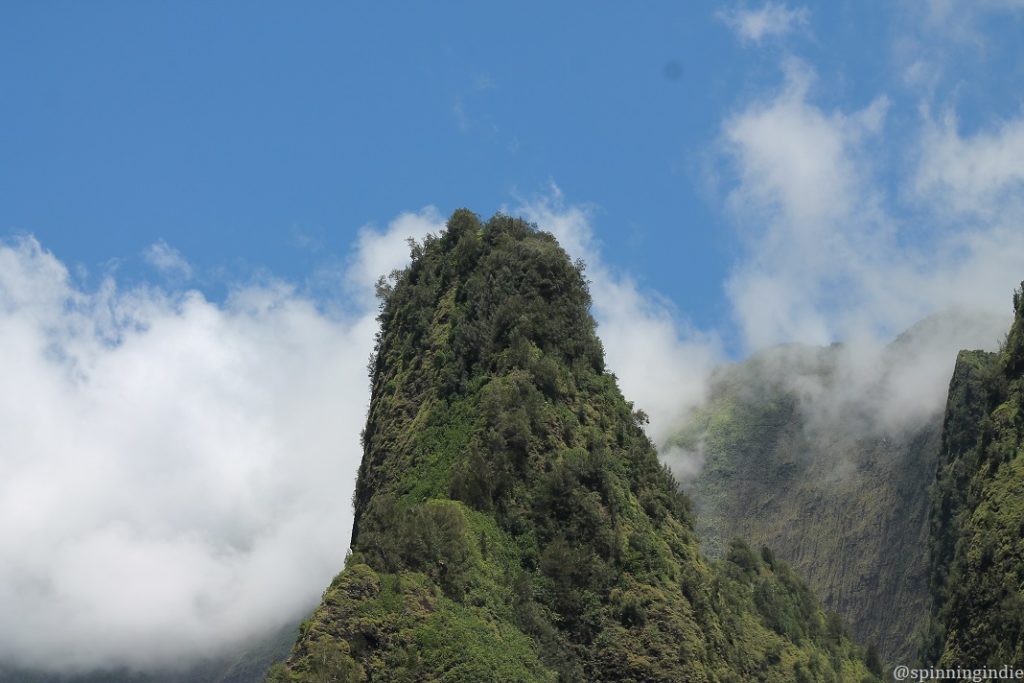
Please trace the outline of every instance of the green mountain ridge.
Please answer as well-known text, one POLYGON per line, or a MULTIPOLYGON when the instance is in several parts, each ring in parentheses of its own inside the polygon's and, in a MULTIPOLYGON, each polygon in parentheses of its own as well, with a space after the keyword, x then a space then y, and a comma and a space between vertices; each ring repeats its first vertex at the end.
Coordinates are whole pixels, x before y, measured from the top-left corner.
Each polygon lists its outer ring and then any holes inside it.
POLYGON ((959 355, 951 383, 945 416, 941 451, 932 495, 929 566, 931 605, 928 637, 922 657, 943 666, 1011 666, 1024 668, 1024 293, 1024 285, 1014 293, 1014 322, 999 353, 965 351, 959 355))
POLYGON ((875 681, 881 665, 851 641, 840 618, 826 613, 805 585, 766 548, 757 553, 741 542, 732 542, 717 561, 706 560, 700 552, 688 503, 641 429, 645 416, 622 398, 596 337, 581 263, 572 264, 552 236, 500 214, 484 224, 462 209, 452 216, 444 233, 413 247, 411 266, 381 284, 381 331, 373 360, 371 405, 364 435, 364 456, 356 489, 352 553, 301 633, 288 659, 270 672, 270 681, 778 681, 875 681))

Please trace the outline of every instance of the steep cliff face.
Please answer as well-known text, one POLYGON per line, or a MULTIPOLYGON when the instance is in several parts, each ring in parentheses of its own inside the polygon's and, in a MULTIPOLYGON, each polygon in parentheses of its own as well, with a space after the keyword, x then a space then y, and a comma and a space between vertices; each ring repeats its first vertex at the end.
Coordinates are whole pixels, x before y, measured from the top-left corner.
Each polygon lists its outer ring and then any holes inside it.
POLYGON ((1015 320, 999 353, 961 352, 950 386, 938 469, 932 494, 930 577, 932 608, 930 636, 924 654, 926 660, 949 666, 1024 665, 1024 304, 1020 290, 1014 294, 1015 320))
POLYGON ((808 414, 815 406, 801 400, 798 387, 811 383, 835 394, 837 349, 791 346, 765 352, 717 374, 708 401, 689 428, 677 438, 677 445, 691 452, 699 452, 705 461, 697 477, 685 485, 695 504, 698 534, 709 556, 719 556, 728 538, 738 537, 752 544, 770 546, 779 558, 791 564, 826 605, 848 620, 858 642, 876 644, 883 658, 895 662, 912 662, 918 648, 916 641, 928 611, 927 562, 929 491, 939 447, 940 427, 938 415, 906 429, 880 431, 850 403, 844 410, 808 414))
POLYGON ((470 212, 455 212, 445 233, 413 248, 412 265, 382 285, 381 332, 372 368, 372 399, 364 436, 364 456, 356 491, 352 553, 302 632, 288 660, 269 675, 274 681, 365 680, 420 681, 876 681, 838 619, 825 614, 807 588, 767 550, 755 553, 742 543, 731 544, 716 563, 701 557, 687 504, 642 431, 643 413, 632 411, 604 366, 581 266, 572 264, 551 236, 502 215, 482 225, 470 212))

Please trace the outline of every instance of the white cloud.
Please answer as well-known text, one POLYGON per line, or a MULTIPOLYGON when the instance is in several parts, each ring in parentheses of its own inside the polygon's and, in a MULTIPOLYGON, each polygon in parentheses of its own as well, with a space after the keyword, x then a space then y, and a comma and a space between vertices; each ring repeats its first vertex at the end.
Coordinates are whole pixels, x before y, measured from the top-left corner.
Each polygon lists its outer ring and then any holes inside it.
POLYGON ((668 302, 654 293, 641 290, 633 279, 605 264, 591 226, 591 218, 585 206, 566 204, 557 186, 553 185, 549 194, 521 204, 512 212, 552 233, 571 257, 584 259, 593 302, 593 313, 598 325, 598 334, 606 351, 607 367, 618 376, 623 395, 650 416, 649 434, 658 446, 674 432, 689 410, 704 400, 705 381, 711 370, 723 357, 717 336, 699 331, 680 318, 668 302))
MULTIPOLYGON (((76 287, 65 266, 30 237, 0 247, 0 442, 0 661, 52 669, 169 665, 218 652, 248 638, 272 631, 307 611, 342 564, 351 531, 351 496, 361 452, 359 440, 368 398, 366 367, 375 328, 376 307, 363 305, 355 315, 326 314, 289 284, 274 282, 236 289, 224 304, 212 303, 197 292, 173 293, 152 288, 121 290, 110 280, 94 292, 76 287)), ((396 219, 382 236, 364 229, 349 272, 353 283, 371 289, 377 268, 400 267, 405 236, 440 227, 435 210, 396 219)))
POLYGON ((785 63, 786 82, 781 92, 766 101, 756 102, 726 122, 725 133, 731 152, 737 159, 740 182, 732 201, 740 209, 767 210, 801 230, 819 232, 823 222, 833 221, 851 210, 850 203, 862 180, 851 150, 867 135, 878 133, 882 125, 890 102, 884 97, 878 98, 865 109, 853 114, 824 111, 808 103, 808 92, 814 82, 814 74, 804 63, 791 59, 785 63))
POLYGON ((744 43, 760 43, 767 39, 781 37, 794 32, 808 30, 810 13, 806 7, 790 8, 786 4, 775 2, 767 2, 758 9, 734 8, 730 10, 721 10, 716 15, 730 27, 744 43))
POLYGON ((928 0, 924 2, 898 3, 892 19, 895 36, 892 46, 893 65, 903 84, 927 102, 944 102, 946 98, 957 99, 964 93, 973 90, 983 93, 986 98, 993 87, 1008 87, 1005 69, 989 61, 1001 51, 990 27, 994 20, 1009 25, 1020 21, 1024 0, 928 0))
POLYGON ((944 307, 1000 313, 1006 309, 1006 298, 1024 272, 1024 232, 1013 230, 1014 221, 1007 221, 1023 172, 1013 152, 1024 145, 1023 127, 1013 123, 965 141, 950 126, 929 126, 906 154, 923 160, 912 176, 901 181, 916 188, 918 199, 909 218, 893 218, 893 193, 887 192, 871 159, 886 140, 883 124, 889 100, 882 95, 863 109, 851 112, 827 111, 811 100, 812 79, 805 66, 789 63, 784 84, 776 93, 750 103, 723 123, 723 152, 732 164, 734 185, 727 202, 738 224, 746 252, 736 265, 727 285, 737 320, 749 349, 785 342, 820 344, 863 336, 886 339, 944 307), (948 206, 992 209, 986 220, 963 223, 948 206))
POLYGON ((143 256, 148 263, 166 275, 178 277, 186 280, 192 277, 192 270, 191 266, 181 253, 162 240, 151 245, 143 252, 143 256))
POLYGON ((406 212, 391 221, 385 232, 379 232, 371 226, 364 226, 359 232, 355 252, 347 267, 344 279, 349 288, 360 296, 365 305, 372 303, 374 296, 374 284, 380 276, 387 276, 394 270, 404 267, 409 257, 408 239, 420 241, 428 234, 440 232, 444 228, 445 220, 434 207, 427 207, 417 213, 406 212))
POLYGON ((1024 9, 1024 0, 928 0, 924 5, 928 22, 931 27, 944 26, 951 30, 963 30, 968 24, 972 24, 979 14, 986 12, 1014 11, 1024 9))
POLYGON ((726 285, 746 341, 754 348, 790 341, 823 344, 850 330, 837 327, 834 317, 847 311, 860 297, 871 296, 872 281, 864 275, 890 254, 889 226, 879 212, 876 191, 871 184, 862 145, 881 132, 889 102, 881 96, 861 110, 852 113, 826 112, 808 100, 814 74, 802 63, 792 59, 785 64, 785 83, 779 92, 751 104, 725 121, 723 132, 724 151, 733 163, 736 184, 727 201, 738 221, 747 252, 726 285))
POLYGON ((926 118, 920 144, 919 162, 913 182, 914 189, 922 201, 936 203, 957 213, 967 213, 991 220, 1006 213, 1010 207, 1018 214, 1021 208, 1021 194, 1024 189, 1024 117, 1007 120, 967 137, 960 136, 956 114, 949 111, 939 123, 926 118))
POLYGON ((956 351, 966 345, 994 348, 1008 324, 1009 295, 1024 274, 1024 238, 1017 199, 1023 172, 1014 153, 1024 142, 1020 124, 1013 121, 966 139, 957 134, 953 123, 935 124, 926 119, 923 134, 895 152, 921 161, 917 168, 895 181, 912 192, 890 192, 881 176, 903 168, 876 168, 882 148, 893 143, 886 135, 885 114, 890 102, 883 94, 859 111, 829 111, 812 101, 813 76, 807 66, 789 61, 781 89, 749 103, 723 123, 722 149, 734 172, 728 204, 738 224, 744 252, 726 283, 735 318, 748 349, 754 350, 789 341, 817 345, 843 340, 835 384, 808 392, 817 410, 839 409, 856 401, 876 423, 894 430, 940 411, 956 351), (933 337, 919 337, 898 364, 884 343, 921 320, 937 313, 945 323, 932 322, 933 337), (912 195, 911 205, 898 204, 900 196, 912 195))

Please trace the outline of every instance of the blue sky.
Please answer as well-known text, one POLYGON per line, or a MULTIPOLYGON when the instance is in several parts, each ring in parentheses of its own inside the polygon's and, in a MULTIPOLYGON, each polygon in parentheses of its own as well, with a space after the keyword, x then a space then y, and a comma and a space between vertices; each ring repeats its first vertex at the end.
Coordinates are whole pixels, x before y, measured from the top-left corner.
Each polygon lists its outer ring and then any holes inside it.
MULTIPOLYGON (((967 131, 1018 113, 1021 76, 1019 12, 995 10, 969 19, 976 35, 956 36, 966 4, 952 10, 959 18, 933 20, 920 3, 825 3, 805 7, 789 32, 754 41, 737 36, 722 14, 762 6, 710 3, 648 3, 641 13, 622 3, 535 3, 504 10, 478 3, 408 4, 399 9, 380 4, 305 3, 300 13, 281 3, 24 3, 6 8, 0 27, 0 72, 6 101, 0 120, 0 234, 32 233, 61 259, 99 273, 114 258, 124 278, 147 278, 137 257, 150 244, 164 239, 205 275, 194 284, 217 296, 223 280, 260 268, 300 281, 322 260, 345 255, 360 226, 385 223, 400 212, 434 205, 444 214, 462 205, 486 215, 557 183, 569 201, 591 205, 607 258, 662 293, 701 327, 722 327, 730 319, 722 283, 742 248, 724 201, 733 181, 719 148, 724 120, 782 80, 780 63, 789 55, 806 60, 818 73, 811 99, 822 108, 859 109, 884 93, 892 102, 886 130, 891 139, 912 138, 922 106, 953 107, 967 131), (930 94, 905 84, 904 72, 919 53, 943 69, 930 94)), ((898 192, 899 148, 883 150, 884 160, 885 192, 898 192)))
MULTIPOLYGON (((713 135, 738 73, 715 75, 702 66, 710 62, 739 66, 726 27, 715 21, 711 5, 692 16, 673 15, 668 4, 642 18, 610 4, 600 12, 566 6, 557 13, 540 4, 501 15, 474 3, 437 9, 424 4, 402 10, 320 3, 295 14, 279 4, 168 5, 27 5, 4 22, 2 63, 9 104, 3 112, 2 230, 31 232, 64 259, 95 268, 110 258, 129 259, 162 238, 200 267, 266 268, 289 278, 303 278, 316 258, 345 252, 360 225, 385 222, 401 211, 435 205, 445 214, 462 205, 487 215, 521 195, 540 193, 555 179, 572 198, 599 206, 603 238, 632 270, 682 274, 689 287, 657 282, 676 295, 698 287, 709 261, 721 268, 727 249, 710 208, 693 187, 694 157, 713 135), (672 63, 682 72, 674 82, 664 75, 672 63), (311 254, 302 237, 321 249, 311 254)), ((699 297, 692 297, 701 314, 714 315, 699 297)))
POLYGON ((667 440, 706 396, 714 367, 779 343, 844 343, 830 387, 791 377, 801 396, 825 412, 855 407, 880 431, 899 433, 941 412, 957 349, 996 346, 1007 326, 1011 291, 1024 277, 1024 0, 968 0, 801 3, 747 2, 534 3, 502 9, 480 3, 140 3, 6 3, 0 14, 0 474, 0 662, 75 670, 107 666, 162 667, 220 652, 302 618, 344 561, 368 390, 366 368, 375 329, 372 281, 407 260, 405 239, 441 229, 444 217, 463 205, 487 217, 499 208, 536 222, 587 263, 599 335, 625 395, 652 416, 648 433, 681 478, 701 467, 700 453, 673 452, 667 440), (892 337, 930 315, 933 323, 896 361, 883 348, 892 337))

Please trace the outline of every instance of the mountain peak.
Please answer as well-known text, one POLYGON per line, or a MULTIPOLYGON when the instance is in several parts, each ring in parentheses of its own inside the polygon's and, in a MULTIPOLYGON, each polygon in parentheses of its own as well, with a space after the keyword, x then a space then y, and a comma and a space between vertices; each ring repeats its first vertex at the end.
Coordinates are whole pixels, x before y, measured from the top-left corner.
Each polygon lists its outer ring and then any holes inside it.
POLYGON ((642 416, 622 397, 613 375, 606 373, 581 264, 573 264, 554 238, 520 220, 499 214, 484 223, 462 209, 453 215, 445 232, 412 246, 412 264, 382 285, 381 328, 372 368, 372 395, 356 492, 352 554, 302 633, 288 661, 270 674, 277 681, 337 680, 564 681, 589 680, 712 681, 874 680, 839 621, 824 614, 810 593, 767 549, 759 554, 737 542, 719 564, 702 560, 692 528, 689 505, 642 430, 642 416))

